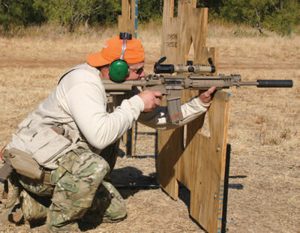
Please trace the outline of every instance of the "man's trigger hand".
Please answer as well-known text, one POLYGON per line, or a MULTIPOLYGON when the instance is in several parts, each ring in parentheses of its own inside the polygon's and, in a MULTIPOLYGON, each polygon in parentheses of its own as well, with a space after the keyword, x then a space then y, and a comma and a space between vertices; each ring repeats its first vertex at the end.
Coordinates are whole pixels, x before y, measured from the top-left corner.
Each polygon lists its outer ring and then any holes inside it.
POLYGON ((157 91, 154 91, 146 90, 142 92, 137 95, 143 100, 144 104, 144 112, 148 112, 153 111, 156 107, 160 105, 162 96, 161 92, 157 91))

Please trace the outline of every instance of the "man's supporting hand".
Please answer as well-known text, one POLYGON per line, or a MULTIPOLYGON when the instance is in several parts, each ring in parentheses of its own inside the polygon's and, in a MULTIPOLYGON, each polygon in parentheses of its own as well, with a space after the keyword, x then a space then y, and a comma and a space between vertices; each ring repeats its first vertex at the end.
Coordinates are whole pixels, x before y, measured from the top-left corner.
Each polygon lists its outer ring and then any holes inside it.
POLYGON ((216 90, 216 87, 214 86, 208 89, 208 90, 204 92, 199 95, 200 100, 204 103, 209 103, 212 99, 213 95, 216 90))

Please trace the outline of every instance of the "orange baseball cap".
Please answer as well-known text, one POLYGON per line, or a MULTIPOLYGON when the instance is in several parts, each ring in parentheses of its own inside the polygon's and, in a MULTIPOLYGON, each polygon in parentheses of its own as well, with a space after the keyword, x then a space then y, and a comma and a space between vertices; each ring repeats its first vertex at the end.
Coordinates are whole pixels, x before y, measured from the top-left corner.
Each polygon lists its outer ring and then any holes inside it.
MULTIPOLYGON (((120 59, 122 51, 122 42, 124 41, 117 36, 108 40, 102 50, 98 52, 90 54, 87 57, 87 63, 92 66, 94 67, 98 67, 110 64, 111 63, 115 60, 120 59)), ((145 57, 144 49, 140 40, 138 39, 132 38, 131 40, 127 40, 126 44, 126 48, 123 59, 129 64, 133 64, 143 62, 145 57)))

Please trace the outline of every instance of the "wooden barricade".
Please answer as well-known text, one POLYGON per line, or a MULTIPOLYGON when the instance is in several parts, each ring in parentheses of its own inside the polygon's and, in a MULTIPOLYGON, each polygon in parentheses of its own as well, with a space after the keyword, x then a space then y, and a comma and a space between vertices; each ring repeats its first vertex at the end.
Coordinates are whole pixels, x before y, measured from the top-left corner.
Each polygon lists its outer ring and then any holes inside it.
MULTIPOLYGON (((186 126, 175 130, 159 131, 158 138, 158 144, 159 154, 157 160, 157 166, 158 180, 162 188, 174 199, 178 199, 179 189, 178 181, 190 190, 190 215, 197 222, 208 232, 221 232, 221 220, 222 212, 226 155, 227 130, 228 124, 229 95, 225 92, 219 91, 215 95, 211 106, 207 114, 193 121, 186 126)), ((204 8, 196 8, 197 0, 178 0, 178 9, 175 9, 174 0, 164 0, 163 29, 161 55, 167 57, 167 63, 179 64, 183 64, 192 57, 195 64, 202 64, 207 65, 209 56, 213 59, 214 63, 217 69, 217 53, 215 49, 206 47, 208 13, 208 9, 204 8), (176 11, 177 16, 174 15, 176 11)), ((135 16, 135 0, 122 0, 122 16, 119 16, 119 31, 131 32, 134 36, 135 30, 134 24, 135 16)), ((127 137, 127 155, 132 155, 133 142, 133 130, 128 132, 127 137)), ((182 96, 183 103, 191 97, 196 95, 196 92, 186 91, 182 96)))
MULTIPOLYGON (((190 190, 190 215, 197 222, 208 232, 220 232, 221 226, 221 222, 217 220, 222 216, 222 202, 225 167, 228 118, 229 94, 219 90, 215 95, 211 106, 207 114, 193 121, 186 126, 175 130, 159 131, 158 138, 159 145, 158 146, 159 153, 157 163, 158 180, 162 188, 174 199, 178 199, 179 181, 190 190), (208 136, 203 133, 205 124, 208 124, 208 136)), ((184 0, 178 1, 178 16, 174 18, 174 0, 164 0, 163 29, 161 55, 167 57, 167 63, 184 64, 193 55, 194 64, 208 64, 208 57, 212 58, 216 66, 216 49, 206 47, 208 8, 196 8, 196 0, 184 0), (194 54, 189 53, 191 49, 191 45, 193 45, 194 54)), ((187 101, 191 96, 198 94, 187 90, 182 97, 183 102, 187 101)))

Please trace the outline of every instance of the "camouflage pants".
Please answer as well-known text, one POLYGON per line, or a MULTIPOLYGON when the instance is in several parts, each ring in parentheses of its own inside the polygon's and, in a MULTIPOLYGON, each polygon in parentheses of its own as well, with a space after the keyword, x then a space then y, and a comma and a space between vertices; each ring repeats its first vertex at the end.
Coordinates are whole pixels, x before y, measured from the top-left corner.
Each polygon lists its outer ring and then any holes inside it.
POLYGON ((112 221, 116 221, 126 217, 126 209, 124 200, 116 189, 110 183, 103 180, 110 169, 108 163, 100 156, 91 152, 90 150, 82 149, 76 149, 63 156, 57 169, 51 172, 51 184, 38 183, 23 177, 20 178, 20 183, 26 189, 20 194, 21 207, 25 220, 30 221, 41 219, 47 219, 47 224, 50 230, 54 231, 66 228, 78 221, 85 222, 96 222, 100 223, 107 218, 112 221))

